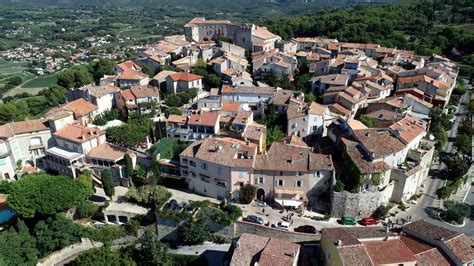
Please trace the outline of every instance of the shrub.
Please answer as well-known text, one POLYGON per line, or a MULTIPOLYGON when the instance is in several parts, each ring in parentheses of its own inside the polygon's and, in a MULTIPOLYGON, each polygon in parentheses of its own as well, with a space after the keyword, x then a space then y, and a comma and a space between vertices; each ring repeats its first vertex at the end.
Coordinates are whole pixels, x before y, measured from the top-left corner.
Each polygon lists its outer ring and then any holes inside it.
POLYGON ((78 204, 77 208, 76 210, 79 217, 80 218, 87 218, 91 217, 97 213, 99 209, 99 206, 90 201, 86 200, 78 204))
POLYGON ((247 184, 240 188, 241 193, 240 202, 244 204, 250 204, 255 197, 256 191, 257 190, 256 186, 249 184, 247 184))
POLYGON ((165 187, 161 186, 143 186, 138 188, 134 187, 130 188, 126 194, 126 198, 137 203, 148 207, 155 208, 156 210, 160 209, 163 205, 173 195, 165 187))
POLYGON ((464 218, 469 216, 470 214, 470 206, 464 203, 457 202, 448 200, 444 202, 444 206, 446 210, 441 214, 443 219, 444 219, 449 222, 453 222, 457 224, 462 224, 464 220, 464 218))
POLYGON ((213 221, 218 224, 225 226, 231 225, 233 223, 241 216, 242 216, 242 210, 238 207, 234 205, 228 204, 221 209, 223 210, 219 210, 215 211, 211 217, 212 221, 213 221))
POLYGON ((379 219, 385 219, 387 215, 391 208, 391 206, 389 205, 381 205, 374 211, 373 216, 374 218, 379 219))
POLYGON ((179 228, 178 233, 179 236, 182 241, 186 244, 194 245, 201 244, 205 241, 207 241, 212 239, 212 235, 207 226, 202 220, 199 220, 195 222, 189 222, 179 228))
POLYGON ((344 186, 345 186, 343 182, 339 180, 337 180, 335 186, 334 190, 337 192, 341 192, 344 191, 344 186))
POLYGON ((405 211, 408 207, 402 202, 403 203, 399 204, 398 208, 403 211, 405 211))

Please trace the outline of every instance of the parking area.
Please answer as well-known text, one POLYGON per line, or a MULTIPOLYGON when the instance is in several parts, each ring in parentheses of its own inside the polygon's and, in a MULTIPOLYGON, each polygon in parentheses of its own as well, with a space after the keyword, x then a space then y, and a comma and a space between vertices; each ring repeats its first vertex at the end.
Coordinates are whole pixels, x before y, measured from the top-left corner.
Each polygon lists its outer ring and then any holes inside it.
MULTIPOLYGON (((288 230, 293 232, 297 227, 309 225, 315 227, 318 231, 324 228, 347 227, 351 227, 353 226, 360 227, 364 226, 358 223, 354 225, 345 225, 341 224, 341 218, 331 218, 327 221, 318 221, 307 217, 323 217, 323 215, 309 211, 305 211, 303 215, 299 217, 296 212, 286 211, 284 212, 280 210, 267 206, 265 207, 255 202, 251 202, 253 203, 247 205, 239 204, 235 204, 242 209, 243 213, 243 220, 249 215, 253 215, 262 218, 265 225, 269 226, 276 225, 279 223, 290 223, 288 230)), ((369 225, 372 226, 381 226, 379 225, 369 225)))

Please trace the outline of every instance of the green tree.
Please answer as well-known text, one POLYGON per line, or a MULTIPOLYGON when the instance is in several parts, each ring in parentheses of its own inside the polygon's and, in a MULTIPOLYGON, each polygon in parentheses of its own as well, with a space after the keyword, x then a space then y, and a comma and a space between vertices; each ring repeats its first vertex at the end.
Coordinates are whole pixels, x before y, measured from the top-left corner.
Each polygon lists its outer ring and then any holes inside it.
POLYGON ((266 142, 267 146, 271 146, 271 145, 273 142, 281 140, 285 135, 281 129, 281 127, 279 126, 272 126, 274 127, 270 127, 267 133, 266 142))
POLYGON ((161 186, 143 186, 141 187, 131 187, 126 194, 126 198, 129 200, 145 206, 153 208, 158 211, 171 197, 173 195, 165 187, 161 186))
POLYGON ((219 88, 222 82, 221 78, 215 74, 210 74, 206 77, 206 81, 209 85, 210 86, 214 88, 219 88))
POLYGON ((198 59, 194 66, 193 65, 194 69, 206 70, 207 66, 206 61, 205 63, 203 59, 198 59))
POLYGON ((155 153, 152 157, 151 165, 150 168, 152 172, 151 181, 152 186, 155 186, 159 184, 162 184, 159 162, 156 154, 155 153))
POLYGON ((448 201, 444 201, 444 203, 445 211, 441 214, 443 219, 444 219, 449 222, 453 222, 457 224, 462 224, 465 217, 468 217, 470 214, 470 206, 464 203, 447 200, 448 201))
POLYGON ((170 107, 178 107, 182 106, 182 103, 180 97, 174 94, 170 94, 172 95, 168 95, 166 99, 166 104, 170 107))
POLYGON ((146 185, 147 181, 147 172, 144 168, 139 165, 137 165, 133 171, 132 178, 132 182, 135 187, 140 187, 146 185))
POLYGON ((76 210, 79 217, 80 218, 89 218, 96 214, 99 210, 99 206, 96 204, 90 201, 84 201, 80 203, 79 203, 76 210))
POLYGON ((316 96, 312 93, 309 93, 305 94, 305 99, 304 99, 306 103, 311 103, 315 101, 316 100, 316 96))
POLYGON ((132 177, 133 172, 134 168, 133 167, 133 163, 131 158, 129 154, 127 152, 124 157, 126 169, 125 168, 127 177, 132 177))
POLYGON ((255 198, 257 187, 251 184, 247 184, 243 186, 242 186, 240 190, 241 194, 240 198, 240 202, 244 204, 250 204, 253 200, 255 198))
POLYGON ((472 137, 465 134, 458 134, 455 139, 455 143, 454 144, 457 148, 458 151, 464 154, 470 154, 472 149, 472 137))
POLYGON ((455 180, 463 176, 468 171, 469 167, 461 158, 457 157, 453 157, 445 161, 444 162, 447 168, 447 173, 449 178, 455 180))
POLYGON ((115 188, 113 182, 112 174, 111 174, 110 170, 106 169, 101 172, 101 179, 105 194, 110 197, 112 197, 115 193, 115 188))
POLYGON ((170 117, 168 116, 172 114, 175 115, 182 115, 182 112, 180 108, 176 107, 171 107, 167 109, 165 114, 166 114, 167 117, 170 117))
POLYGON ((36 239, 31 236, 23 220, 20 219, 15 226, 10 227, 9 229, 0 233, 0 257, 5 264, 1 265, 36 265, 37 260, 40 255, 36 246, 36 239))
POLYGON ((75 181, 68 177, 62 176, 53 176, 41 173, 39 174, 32 174, 26 175, 12 185, 11 192, 8 198, 8 205, 20 215, 24 217, 32 217, 36 215, 53 215, 57 213, 73 207, 91 195, 85 192, 89 190, 80 182, 75 181))
POLYGON ((139 240, 139 243, 141 247, 138 253, 138 260, 141 265, 168 265, 171 263, 169 254, 167 253, 168 249, 167 245, 159 241, 158 237, 148 230, 146 230, 143 235, 139 240))
POLYGON ((205 241, 209 241, 212 237, 212 235, 207 226, 202 220, 199 220, 195 222, 189 222, 179 228, 178 233, 180 238, 185 244, 194 245, 202 244, 205 241))
POLYGON ((126 255, 128 254, 118 251, 113 251, 106 247, 101 247, 101 248, 89 250, 82 254, 77 257, 75 261, 75 265, 80 266, 103 265, 126 266, 133 266, 138 265, 131 258, 126 255))
POLYGON ((365 126, 369 127, 369 128, 374 126, 375 124, 375 123, 374 119, 366 115, 362 115, 360 119, 360 120, 365 126))
POLYGON ((93 78, 96 84, 98 84, 101 78, 105 75, 112 75, 114 74, 114 70, 115 62, 112 61, 108 59, 100 59, 100 60, 92 64, 93 74, 93 78))
POLYGON ((37 248, 39 252, 42 256, 46 256, 51 253, 64 247, 72 244, 79 241, 81 237, 83 230, 82 226, 73 222, 69 219, 61 215, 56 215, 54 218, 49 216, 46 220, 42 220, 37 223, 34 228, 33 235, 37 242, 37 248))

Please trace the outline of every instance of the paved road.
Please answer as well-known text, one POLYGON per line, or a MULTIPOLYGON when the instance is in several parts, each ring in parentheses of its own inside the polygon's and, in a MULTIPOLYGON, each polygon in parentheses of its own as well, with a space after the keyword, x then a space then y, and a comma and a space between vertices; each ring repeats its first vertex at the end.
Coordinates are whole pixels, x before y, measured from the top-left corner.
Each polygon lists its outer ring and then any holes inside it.
POLYGON ((218 245, 214 244, 202 244, 204 245, 186 246, 182 246, 175 249, 170 249, 169 252, 174 254, 189 255, 195 255, 202 256, 206 258, 210 266, 220 266, 224 264, 226 254, 229 250, 231 245, 229 244, 218 245))
MULTIPOLYGON (((418 200, 417 204, 406 211, 396 216, 396 218, 406 218, 410 216, 412 220, 423 219, 440 226, 462 232, 471 237, 474 237, 474 192, 471 186, 470 190, 465 202, 471 205, 471 216, 466 221, 466 225, 463 227, 456 227, 448 225, 439 219, 437 214, 440 211, 441 203, 436 194, 437 190, 444 185, 445 180, 441 179, 438 174, 444 167, 444 164, 433 163, 430 170, 430 174, 424 183, 423 196, 418 200)), ((451 129, 448 133, 448 135, 451 140, 456 137, 456 132, 458 127, 465 117, 467 110, 467 104, 469 101, 469 94, 467 93, 461 97, 459 106, 451 129)), ((449 153, 454 152, 455 148, 452 142, 448 142, 445 146, 443 150, 449 153)))

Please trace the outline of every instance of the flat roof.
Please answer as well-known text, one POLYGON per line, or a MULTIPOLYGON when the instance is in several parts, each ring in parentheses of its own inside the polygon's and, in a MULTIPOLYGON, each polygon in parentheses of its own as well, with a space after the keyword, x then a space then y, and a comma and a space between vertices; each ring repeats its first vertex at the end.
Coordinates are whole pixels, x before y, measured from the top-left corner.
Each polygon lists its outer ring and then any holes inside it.
POLYGON ((70 161, 76 159, 83 157, 84 157, 84 155, 80 153, 72 152, 65 150, 62 149, 57 147, 54 147, 44 151, 48 154, 50 154, 70 161))

